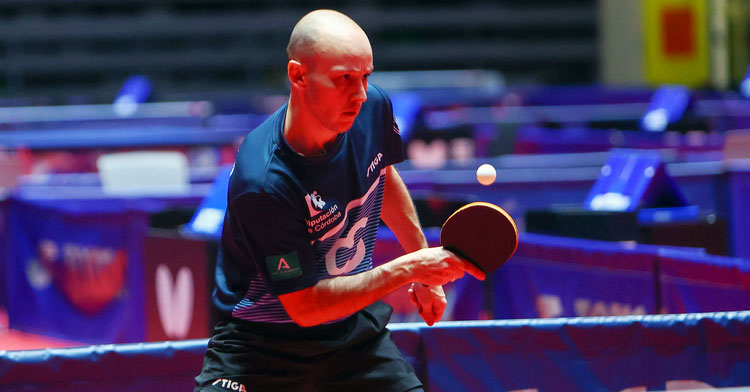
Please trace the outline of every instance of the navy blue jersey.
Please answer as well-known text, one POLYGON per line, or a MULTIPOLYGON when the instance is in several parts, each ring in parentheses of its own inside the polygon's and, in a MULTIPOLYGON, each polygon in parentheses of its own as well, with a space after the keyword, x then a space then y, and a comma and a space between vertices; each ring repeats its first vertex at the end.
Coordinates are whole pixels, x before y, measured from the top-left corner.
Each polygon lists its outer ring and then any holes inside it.
POLYGON ((241 319, 259 322, 292 322, 278 299, 279 295, 311 287, 321 280, 341 275, 356 274, 372 268, 372 252, 380 219, 386 166, 403 161, 403 149, 389 99, 381 89, 370 84, 367 99, 349 131, 338 136, 333 147, 324 156, 303 158, 289 147, 283 135, 283 127, 287 106, 283 106, 247 136, 239 150, 228 188, 228 207, 224 223, 215 279, 214 303, 223 313, 241 319))

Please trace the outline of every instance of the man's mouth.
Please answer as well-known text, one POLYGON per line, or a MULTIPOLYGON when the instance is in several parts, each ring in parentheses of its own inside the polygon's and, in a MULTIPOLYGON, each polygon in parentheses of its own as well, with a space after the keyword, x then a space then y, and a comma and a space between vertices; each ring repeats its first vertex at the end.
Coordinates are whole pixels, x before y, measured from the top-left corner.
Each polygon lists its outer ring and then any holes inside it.
POLYGON ((344 115, 349 116, 357 116, 360 110, 360 106, 352 106, 354 107, 349 107, 344 109, 343 112, 344 115))

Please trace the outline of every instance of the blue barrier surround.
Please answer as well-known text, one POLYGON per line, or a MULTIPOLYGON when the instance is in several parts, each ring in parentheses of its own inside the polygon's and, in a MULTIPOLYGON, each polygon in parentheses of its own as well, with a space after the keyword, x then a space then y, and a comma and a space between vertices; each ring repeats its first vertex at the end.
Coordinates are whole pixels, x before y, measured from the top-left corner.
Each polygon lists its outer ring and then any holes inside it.
POLYGON ((446 323, 438 328, 421 328, 420 335, 425 352, 424 361, 430 391, 446 391, 469 390, 474 391, 536 389, 540 391, 618 391, 637 386, 644 386, 652 390, 664 390, 666 382, 673 380, 696 380, 718 387, 750 385, 750 312, 732 312, 726 313, 524 320, 446 323))
MULTIPOLYGON (((716 387, 750 386, 750 311, 736 312, 638 316, 444 322, 428 327, 422 323, 389 324, 393 338, 430 391, 498 391, 535 388, 539 391, 617 391, 639 386, 653 390, 663 390, 668 382, 674 380, 694 380, 716 387)), ((57 391, 145 391, 190 390, 195 375, 199 372, 207 343, 206 339, 22 351, 0 351, 0 389, 18 391, 40 391, 53 389, 57 391)))
POLYGON ((167 391, 190 390, 192 379, 199 371, 207 344, 207 339, 194 340, 112 345, 99 345, 62 349, 53 349, 18 351, 0 351, 0 389, 24 391, 44 390, 67 391, 119 391, 140 390, 167 391))

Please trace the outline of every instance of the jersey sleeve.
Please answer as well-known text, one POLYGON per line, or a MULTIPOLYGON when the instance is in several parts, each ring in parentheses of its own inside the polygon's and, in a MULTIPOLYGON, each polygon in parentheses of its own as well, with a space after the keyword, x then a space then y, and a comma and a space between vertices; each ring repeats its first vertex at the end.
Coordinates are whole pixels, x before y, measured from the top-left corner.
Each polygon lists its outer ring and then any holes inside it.
POLYGON ((248 193, 237 197, 229 204, 231 231, 235 245, 250 255, 250 259, 263 278, 270 292, 277 296, 311 287, 318 282, 314 258, 314 254, 304 221, 293 216, 289 208, 273 197, 264 193, 248 193))
POLYGON ((392 103, 389 97, 381 89, 376 87, 383 97, 384 101, 383 110, 383 131, 384 161, 386 166, 401 162, 405 159, 401 136, 393 111, 392 103))

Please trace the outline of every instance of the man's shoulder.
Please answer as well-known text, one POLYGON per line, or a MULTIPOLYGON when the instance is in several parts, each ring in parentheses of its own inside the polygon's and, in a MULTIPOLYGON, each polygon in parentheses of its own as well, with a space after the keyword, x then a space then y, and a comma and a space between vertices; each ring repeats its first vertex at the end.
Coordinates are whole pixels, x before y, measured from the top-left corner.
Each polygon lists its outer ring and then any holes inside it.
POLYGON ((261 193, 273 195, 282 198, 292 192, 293 188, 289 180, 294 176, 291 170, 272 153, 265 156, 261 156, 262 154, 247 157, 247 159, 238 159, 235 164, 235 169, 230 182, 230 193, 236 196, 245 193, 261 193))
POLYGON ((372 84, 368 84, 367 100, 363 105, 360 113, 362 114, 361 119, 367 121, 371 121, 374 125, 382 120, 386 115, 392 111, 391 106, 391 102, 386 92, 379 86, 372 84))
POLYGON ((275 136, 278 131, 280 111, 276 111, 248 134, 238 150, 229 190, 237 194, 248 192, 257 192, 264 193, 273 188, 273 184, 280 179, 268 172, 276 156, 275 150, 279 148, 278 138, 275 136))
POLYGON ((378 103, 384 103, 389 101, 388 94, 380 87, 372 83, 368 83, 368 88, 367 95, 368 97, 367 102, 378 103))
MULTIPOLYGON (((299 198, 294 184, 289 182, 287 177, 276 170, 260 169, 262 170, 242 171, 235 171, 229 185, 229 195, 231 203, 240 202, 258 207, 266 208, 272 205, 277 206, 283 206, 287 209, 291 209, 296 203, 293 201, 299 198)), ((268 212, 275 212, 275 210, 268 210, 268 212)))
POLYGON ((282 107, 275 111, 265 119, 262 123, 257 126, 246 135, 245 139, 240 148, 240 151, 248 149, 258 148, 262 148, 271 144, 276 140, 274 133, 279 130, 280 123, 283 118, 284 112, 282 107))

